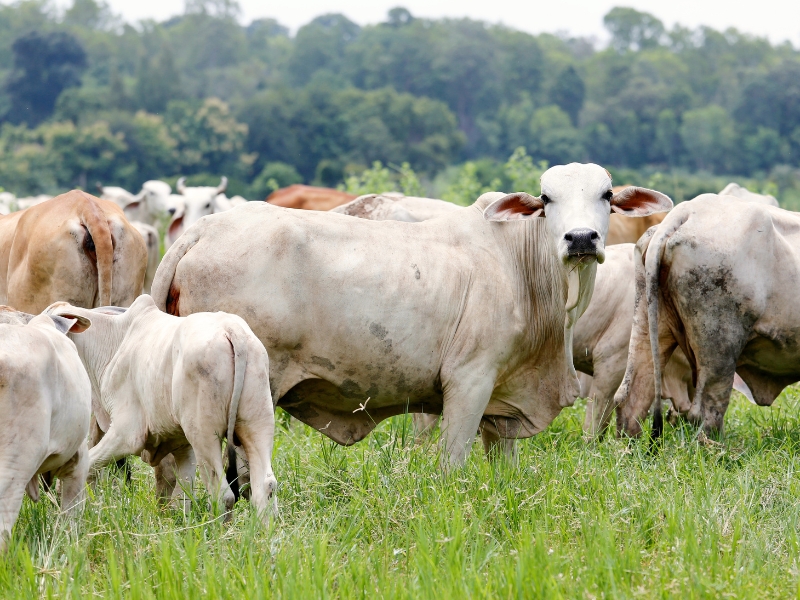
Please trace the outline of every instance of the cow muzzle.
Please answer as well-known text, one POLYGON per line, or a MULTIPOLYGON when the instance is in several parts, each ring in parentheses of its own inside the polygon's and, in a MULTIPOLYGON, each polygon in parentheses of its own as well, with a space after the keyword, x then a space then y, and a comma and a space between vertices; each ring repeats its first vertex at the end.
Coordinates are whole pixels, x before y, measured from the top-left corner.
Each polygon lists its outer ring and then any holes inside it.
POLYGON ((563 241, 566 247, 566 260, 569 262, 582 262, 586 259, 594 259, 601 263, 604 261, 604 246, 598 232, 589 228, 576 228, 571 230, 564 235, 563 241))

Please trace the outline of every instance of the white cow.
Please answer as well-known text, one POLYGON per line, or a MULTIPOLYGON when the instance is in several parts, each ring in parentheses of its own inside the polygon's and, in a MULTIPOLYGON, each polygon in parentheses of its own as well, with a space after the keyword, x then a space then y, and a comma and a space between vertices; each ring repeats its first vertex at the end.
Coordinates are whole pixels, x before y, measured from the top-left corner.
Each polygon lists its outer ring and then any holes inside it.
POLYGON ((76 332, 82 331, 91 324, 84 318, 69 319, 46 315, 32 316, 3 306, 0 313, 0 428, 0 551, 4 550, 19 513, 25 491, 34 501, 39 499, 39 473, 61 478, 62 509, 69 512, 76 510, 83 501, 88 465, 87 439, 91 406, 91 385, 74 345, 64 334, 71 328, 76 332))
POLYGON ((185 318, 173 317, 158 310, 149 296, 143 294, 127 310, 114 307, 83 309, 61 302, 49 306, 48 313, 68 318, 89 317, 94 324, 88 333, 73 339, 92 383, 94 416, 105 435, 89 452, 89 468, 92 473, 112 461, 146 450, 154 467, 171 452, 177 464, 177 479, 182 484, 174 489, 173 499, 192 487, 196 456, 205 487, 218 504, 230 511, 236 496, 225 481, 220 439, 227 436, 229 453, 234 453, 234 439, 240 440, 249 462, 252 501, 263 518, 267 520, 270 505, 276 506, 275 494, 277 483, 272 471, 271 460, 274 431, 274 417, 270 391, 268 358, 263 346, 240 317, 223 313, 198 314, 185 318))
POLYGON ((484 195, 475 205, 426 222, 367 221, 329 212, 296 211, 257 202, 200 220, 168 251, 153 284, 154 299, 160 308, 179 315, 222 309, 243 316, 268 349, 275 401, 293 415, 341 444, 351 444, 365 437, 382 419, 404 412, 443 412, 444 466, 463 464, 479 424, 483 427, 485 443, 490 447, 504 438, 528 437, 542 430, 577 394, 577 380, 572 365, 572 326, 591 298, 596 264, 605 260, 604 240, 611 211, 642 215, 670 209, 673 203, 661 193, 631 187, 614 196, 609 174, 600 166, 575 164, 550 168, 541 178, 543 195, 537 198, 524 193, 484 195))
POLYGON ((165 247, 170 247, 187 228, 204 216, 229 210, 232 206, 224 195, 228 180, 223 175, 220 185, 216 187, 207 186, 189 187, 185 185, 185 177, 181 177, 176 184, 177 191, 182 195, 184 204, 183 210, 174 214, 168 227, 165 242, 165 247))
POLYGON ((724 195, 733 196, 748 201, 760 204, 770 205, 775 207, 779 207, 779 203, 775 197, 771 195, 758 194, 750 191, 736 183, 729 183, 723 190, 719 192, 719 195, 724 195))
MULTIPOLYGON (((591 435, 600 435, 605 431, 614 408, 613 397, 624 375, 633 317, 634 292, 633 243, 607 247, 605 263, 598 266, 592 301, 574 328, 573 348, 574 366, 579 373, 582 397, 589 398, 583 430, 591 435)), ((372 220, 398 220, 412 222, 424 221, 461 209, 455 205, 436 199, 404 197, 398 194, 364 195, 331 211, 372 220)), ((669 398, 680 413, 688 412, 691 381, 691 371, 682 352, 678 352, 669 363, 664 376, 665 398, 669 398)), ((438 420, 438 415, 418 413, 413 415, 414 430, 420 435, 430 431, 438 420)))
POLYGON ((111 200, 121 207, 129 221, 138 221, 145 224, 158 227, 165 219, 169 218, 177 211, 178 207, 175 203, 170 201, 172 195, 170 185, 160 180, 149 180, 144 183, 140 192, 135 195, 121 187, 97 185, 103 199, 111 200))

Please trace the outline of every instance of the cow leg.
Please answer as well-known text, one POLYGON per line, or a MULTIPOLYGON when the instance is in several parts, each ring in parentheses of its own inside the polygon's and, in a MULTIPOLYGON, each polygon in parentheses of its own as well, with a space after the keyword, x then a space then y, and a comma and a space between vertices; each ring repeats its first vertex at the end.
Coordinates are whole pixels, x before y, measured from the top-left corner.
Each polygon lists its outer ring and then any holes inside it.
POLYGON ((72 458, 55 472, 55 476, 61 480, 61 497, 62 511, 72 516, 81 511, 85 495, 85 490, 89 467, 88 448, 84 442, 72 458))
POLYGON ((17 431, 17 437, 7 439, 0 447, 0 552, 5 551, 14 525, 18 517, 27 485, 33 479, 38 492, 38 483, 37 470, 44 460, 43 454, 46 450, 46 446, 40 450, 26 445, 18 440, 29 440, 46 439, 46 433, 37 428, 17 431))
POLYGON ((583 432, 592 438, 599 438, 603 436, 607 429, 615 409, 614 396, 624 376, 625 364, 625 357, 613 363, 622 367, 610 370, 604 365, 598 365, 595 370, 595 375, 592 379, 586 409, 583 432))
POLYGON ((717 368, 711 369, 698 364, 697 384, 694 399, 688 415, 689 421, 700 425, 705 432, 717 434, 722 432, 724 416, 729 404, 735 370, 735 364, 731 364, 728 368, 717 368))
POLYGON ((201 478, 208 492, 214 500, 215 508, 222 508, 229 513, 233 507, 235 501, 235 497, 226 480, 222 462, 222 450, 220 440, 212 431, 204 432, 195 432, 184 430, 195 453, 201 478))
POLYGON ((481 426, 480 432, 485 452, 489 460, 494 461, 503 456, 514 464, 518 464, 518 454, 516 440, 501 437, 493 426, 488 426, 485 419, 481 426))
POLYGON ((171 503, 176 504, 182 500, 184 514, 188 514, 193 496, 193 485, 196 468, 195 455, 191 446, 188 445, 172 451, 172 455, 175 461, 175 468, 176 484, 172 493, 171 503))
POLYGON ((273 436, 268 428, 260 431, 249 427, 247 431, 237 431, 237 435, 240 439, 248 459, 250 478, 250 498, 264 524, 267 525, 271 514, 277 515, 277 481, 272 470, 271 459, 273 443, 273 436))
POLYGON ((19 515, 27 482, 21 478, 6 479, 4 476, 4 480, 0 482, 0 552, 5 552, 14 525, 19 515))
POLYGON ((412 421, 414 429, 415 443, 420 444, 430 438, 439 419, 439 415, 435 414, 421 413, 414 413, 412 416, 412 421))
POLYGON ((95 479, 98 470, 109 463, 133 454, 139 454, 143 450, 146 432, 140 418, 135 416, 134 411, 115 414, 116 419, 111 423, 109 429, 97 445, 89 450, 89 463, 90 479, 95 479))
MULTIPOLYGON (((442 420, 440 427, 442 434, 440 441, 441 465, 444 470, 464 465, 493 389, 494 381, 485 377, 478 380, 464 368, 462 372, 456 373, 449 377, 447 383, 443 382, 444 392, 444 404, 442 420)), ((480 369, 471 368, 468 370, 480 372, 480 369)))
POLYGON ((154 472, 156 487, 156 494, 159 501, 163 503, 168 502, 171 497, 176 486, 177 478, 177 465, 174 456, 168 453, 154 468, 154 472))

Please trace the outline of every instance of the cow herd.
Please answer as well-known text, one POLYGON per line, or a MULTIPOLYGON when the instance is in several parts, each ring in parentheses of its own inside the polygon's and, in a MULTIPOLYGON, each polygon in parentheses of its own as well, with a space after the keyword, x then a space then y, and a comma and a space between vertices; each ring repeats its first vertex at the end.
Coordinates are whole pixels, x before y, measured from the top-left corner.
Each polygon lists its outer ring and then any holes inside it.
POLYGON ((85 485, 106 464, 136 454, 156 469, 157 490, 163 498, 186 506, 197 469, 216 509, 229 512, 238 494, 237 455, 248 464, 249 499, 265 521, 277 508, 277 482, 272 467, 275 405, 344 446, 360 441, 385 418, 409 412, 421 436, 441 418, 441 460, 444 470, 463 465, 477 432, 488 453, 515 456, 515 439, 536 435, 580 395, 588 398, 584 430, 593 437, 603 434, 616 410, 618 432, 637 437, 652 406, 658 434, 663 399, 706 431, 719 431, 733 385, 761 405, 770 405, 785 386, 800 379, 800 317, 791 306, 800 278, 800 217, 777 207, 777 201, 731 184, 719 194, 706 194, 676 207, 663 193, 638 187, 613 187, 609 173, 598 165, 573 164, 551 168, 541 176, 541 195, 486 193, 466 209, 438 200, 389 193, 353 196, 296 185, 262 203, 224 196, 225 186, 193 188, 150 180, 136 196, 121 188, 101 187, 101 199, 76 190, 0 217, 0 304, 0 371, 0 402, 5 415, 0 447, 0 545, 5 546, 25 495, 38 499, 40 482, 60 478, 62 508, 72 514, 81 506, 85 485), (228 440, 226 473, 222 439, 228 440))

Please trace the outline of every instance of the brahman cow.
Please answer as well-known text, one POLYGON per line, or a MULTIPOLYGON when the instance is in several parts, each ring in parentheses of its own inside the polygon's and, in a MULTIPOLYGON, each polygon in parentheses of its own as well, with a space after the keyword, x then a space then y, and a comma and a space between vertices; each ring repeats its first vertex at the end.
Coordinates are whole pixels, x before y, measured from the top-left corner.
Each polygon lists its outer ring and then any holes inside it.
POLYGON ((198 313, 185 318, 174 317, 158 310, 150 296, 142 295, 128 309, 105 307, 92 310, 79 308, 60 302, 48 307, 48 314, 69 318, 89 318, 94 326, 86 333, 73 339, 93 387, 93 412, 105 436, 89 452, 90 474, 112 461, 147 450, 151 465, 158 465, 163 457, 171 453, 176 460, 178 485, 172 497, 177 499, 191 488, 196 468, 195 455, 199 463, 201 476, 209 494, 229 511, 236 497, 224 477, 221 438, 227 437, 229 454, 234 454, 234 439, 240 440, 248 460, 250 473, 250 497, 263 519, 267 519, 270 502, 274 505, 277 483, 272 471, 271 460, 274 431, 274 416, 270 388, 268 358, 264 347, 241 317, 222 313, 198 313))
MULTIPOLYGON (((598 267, 592 301, 574 328, 573 347, 574 367, 581 374, 585 374, 586 388, 581 390, 581 396, 588 398, 584 429, 590 435, 600 435, 605 431, 614 409, 613 398, 625 372, 633 317, 634 291, 633 244, 621 244, 606 249, 606 261, 598 267)), ((419 222, 462 209, 454 204, 434 199, 405 197, 393 194, 363 196, 331 211, 372 220, 398 220, 410 222, 419 222)), ((664 383, 665 397, 671 399, 678 412, 687 412, 689 405, 691 371, 682 353, 676 352, 665 370, 664 383)), ((432 430, 439 417, 435 414, 415 413, 412 418, 418 437, 432 430)), ((653 215, 638 219, 613 215, 632 221, 651 219, 653 215)))
POLYGON ((666 361, 677 347, 683 350, 690 363, 696 384, 688 417, 709 432, 721 431, 735 375, 737 371, 759 405, 770 405, 784 387, 800 379, 800 321, 792 312, 796 302, 796 282, 800 281, 800 217, 796 213, 730 196, 707 194, 677 206, 651 236, 644 237, 636 247, 645 260, 636 260, 638 282, 634 323, 625 378, 616 395, 618 430, 631 436, 639 435, 648 407, 662 395, 660 374, 666 361))
POLYGON ((182 177, 177 181, 176 188, 183 198, 183 204, 182 209, 174 213, 168 226, 165 241, 165 247, 170 247, 187 228, 204 216, 224 212, 232 207, 223 194, 227 187, 227 178, 223 176, 220 185, 216 187, 209 186, 189 187, 185 185, 186 178, 182 177))
POLYGON ((149 180, 144 183, 140 192, 135 195, 120 187, 97 185, 103 199, 112 201, 120 207, 131 222, 136 221, 153 226, 158 226, 166 219, 175 213, 178 208, 170 199, 172 197, 170 184, 159 180, 149 180))
POLYGON ((267 197, 266 202, 280 207, 310 210, 327 211, 356 199, 357 196, 335 189, 297 184, 276 190, 267 197))
POLYGON ((12 528, 18 517, 25 492, 35 501, 39 499, 39 474, 61 478, 61 508, 70 513, 80 508, 84 495, 88 465, 87 437, 91 411, 91 385, 74 345, 64 334, 71 328, 78 333, 91 324, 85 319, 70 319, 44 315, 34 316, 2 306, 0 310, 0 412, 3 416, 0 432, 0 551, 5 550, 12 528))
POLYGON ((374 222, 333 213, 288 210, 260 202, 199 220, 166 254, 153 283, 153 297, 160 309, 179 315, 220 309, 243 316, 270 353, 271 382, 276 404, 337 442, 348 445, 365 437, 382 419, 405 412, 443 412, 444 466, 463 464, 479 424, 498 440, 529 436, 541 431, 576 395, 577 381, 572 365, 572 326, 590 300, 597 262, 605 259, 604 241, 610 211, 644 215, 671 208, 672 202, 661 193, 631 187, 614 196, 609 174, 600 166, 575 164, 550 168, 542 177, 541 198, 522 193, 485 195, 476 205, 422 223, 374 222))
POLYGON ((0 301, 29 313, 39 313, 54 301, 64 300, 79 306, 128 305, 141 293, 147 262, 147 250, 143 238, 126 219, 121 209, 113 203, 77 190, 73 190, 32 207, 0 218, 0 301))

